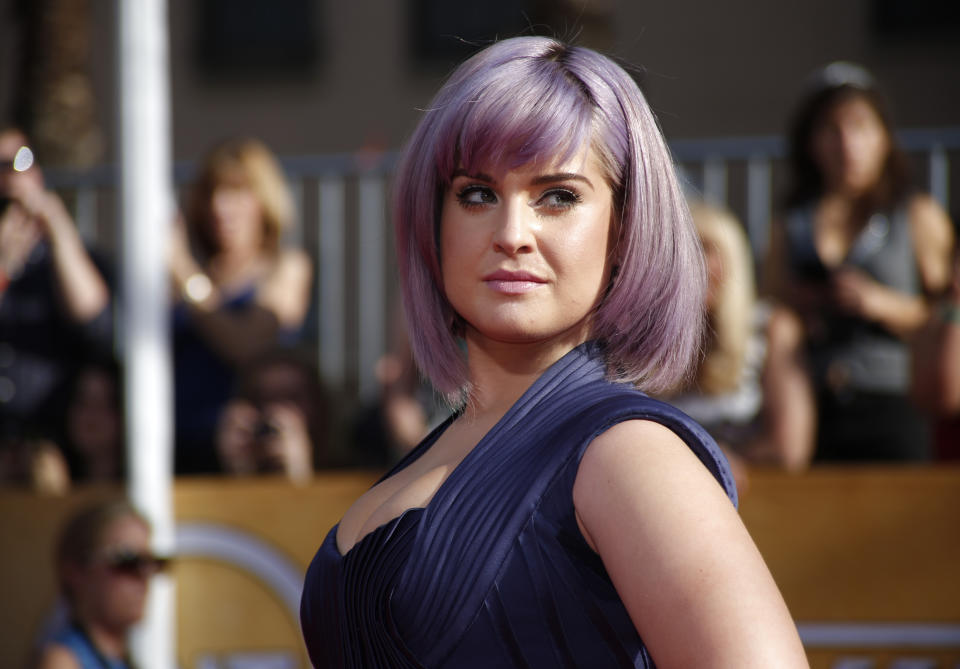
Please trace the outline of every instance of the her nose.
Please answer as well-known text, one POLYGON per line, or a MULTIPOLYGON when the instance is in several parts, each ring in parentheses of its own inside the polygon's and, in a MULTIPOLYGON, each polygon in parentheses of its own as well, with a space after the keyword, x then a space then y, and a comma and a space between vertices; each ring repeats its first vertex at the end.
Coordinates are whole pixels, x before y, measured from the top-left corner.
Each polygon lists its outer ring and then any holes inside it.
POLYGON ((517 197, 507 201, 501 208, 493 235, 493 244, 494 250, 509 256, 532 252, 536 245, 536 238, 534 232, 534 227, 536 223, 536 214, 532 210, 525 198, 517 197))

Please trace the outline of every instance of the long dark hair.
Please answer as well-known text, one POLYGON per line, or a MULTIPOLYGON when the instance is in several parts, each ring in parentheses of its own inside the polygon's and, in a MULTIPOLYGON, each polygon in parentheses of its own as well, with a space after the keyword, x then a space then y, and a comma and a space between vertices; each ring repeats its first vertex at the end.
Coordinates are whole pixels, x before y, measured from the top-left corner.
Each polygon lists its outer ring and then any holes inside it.
POLYGON ((911 190, 911 177, 908 159, 896 142, 890 115, 885 101, 865 70, 845 63, 831 65, 815 75, 815 83, 795 112, 789 131, 789 161, 792 179, 785 203, 788 208, 800 206, 819 198, 824 192, 823 175, 811 155, 810 148, 811 137, 827 112, 832 108, 851 99, 862 99, 877 113, 888 139, 890 148, 879 181, 863 196, 860 205, 869 212, 895 207, 911 190), (858 77, 839 78, 829 70, 840 65, 847 67, 858 77))

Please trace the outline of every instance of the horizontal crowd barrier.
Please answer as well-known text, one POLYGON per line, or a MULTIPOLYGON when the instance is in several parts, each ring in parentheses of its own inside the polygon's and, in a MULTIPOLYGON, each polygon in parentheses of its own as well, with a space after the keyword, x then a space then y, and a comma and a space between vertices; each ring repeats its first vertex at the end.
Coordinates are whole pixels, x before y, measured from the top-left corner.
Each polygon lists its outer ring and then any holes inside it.
MULTIPOLYGON (((782 591, 803 639, 812 667, 836 669, 960 668, 960 468, 955 467, 817 468, 800 475, 753 469, 741 500, 741 514, 782 591)), ((171 571, 177 598, 177 655, 180 669, 290 669, 309 666, 300 636, 297 611, 303 574, 323 538, 346 509, 377 477, 377 472, 323 472, 307 487, 294 487, 281 480, 180 479, 174 486, 177 558, 171 571)), ((3 604, 0 608, 0 667, 23 667, 31 647, 59 614, 52 558, 53 543, 60 524, 74 508, 93 500, 122 493, 120 489, 90 488, 62 497, 41 497, 13 490, 0 490, 0 525, 3 529, 0 576, 3 604)))

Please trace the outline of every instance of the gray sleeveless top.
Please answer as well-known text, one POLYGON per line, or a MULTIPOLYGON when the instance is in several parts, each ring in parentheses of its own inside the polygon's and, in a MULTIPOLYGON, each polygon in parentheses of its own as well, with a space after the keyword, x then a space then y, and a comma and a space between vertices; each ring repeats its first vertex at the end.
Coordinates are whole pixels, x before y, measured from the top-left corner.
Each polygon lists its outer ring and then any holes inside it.
MULTIPOLYGON (((823 327, 810 335, 809 355, 816 383, 821 388, 825 386, 840 392, 844 390, 904 394, 909 386, 910 361, 908 347, 897 337, 877 324, 833 310, 829 304, 824 304, 823 327)), ((861 270, 880 283, 905 294, 920 295, 921 287, 906 209, 902 206, 891 212, 874 214, 861 231, 844 260, 843 265, 861 270)), ((792 275, 800 281, 814 283, 826 281, 831 271, 823 265, 815 247, 813 205, 789 211, 786 221, 788 258, 792 275)))

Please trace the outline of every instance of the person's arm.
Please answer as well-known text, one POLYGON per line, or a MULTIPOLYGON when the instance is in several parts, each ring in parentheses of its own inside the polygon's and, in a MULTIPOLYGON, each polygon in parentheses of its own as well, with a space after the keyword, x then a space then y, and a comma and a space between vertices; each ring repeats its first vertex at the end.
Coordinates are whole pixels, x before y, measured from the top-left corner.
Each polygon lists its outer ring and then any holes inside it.
POLYGON ((948 415, 960 412, 960 251, 956 256, 953 280, 949 289, 928 323, 914 343, 912 354, 912 397, 917 404, 928 411, 948 415))
POLYGON ((951 262, 954 245, 953 226, 947 214, 933 198, 925 195, 917 195, 911 201, 908 213, 917 264, 923 287, 927 295, 939 295, 947 288, 951 280, 951 262))
POLYGON ((56 284, 66 315, 79 325, 90 322, 104 311, 110 304, 110 290, 86 249, 71 217, 59 196, 45 189, 40 181, 22 179, 11 184, 12 196, 25 213, 37 221, 50 245, 56 284))
POLYGON ((926 299, 921 295, 911 295, 890 287, 879 282, 860 269, 844 267, 835 271, 831 279, 832 298, 835 304, 845 311, 877 324, 896 336, 905 340, 915 335, 927 320, 930 312, 926 299))
POLYGON ((576 513, 587 542, 598 552, 638 631, 657 666, 663 669, 695 667, 781 668, 808 667, 794 623, 766 565, 722 488, 680 438, 667 428, 653 422, 633 420, 616 425, 596 438, 584 454, 574 487, 576 513))
POLYGON ((960 291, 956 291, 943 306, 943 312, 939 315, 940 321, 940 328, 938 345, 939 361, 937 372, 939 379, 939 393, 940 397, 939 408, 942 413, 955 414, 960 412, 960 291))
POLYGON ((746 448, 751 460, 777 465, 791 471, 803 470, 808 466, 813 455, 816 426, 816 411, 811 379, 803 361, 804 334, 802 325, 794 313, 779 305, 772 309, 767 326, 767 352, 762 374, 764 435, 746 448))
POLYGON ((839 305, 866 319, 877 323, 902 339, 910 339, 926 324, 931 314, 928 296, 940 294, 948 284, 950 277, 950 255, 953 244, 952 224, 946 214, 933 199, 927 196, 915 196, 908 206, 908 217, 916 262, 925 295, 908 295, 874 280, 862 271, 846 268, 837 271, 833 281, 834 296, 839 305))
POLYGON ((304 252, 289 250, 281 253, 274 268, 258 287, 254 303, 244 310, 232 311, 222 308, 223 297, 204 275, 198 265, 190 266, 183 262, 172 271, 175 287, 185 298, 200 334, 224 359, 235 364, 245 364, 275 345, 278 332, 282 328, 295 329, 302 325, 309 303, 312 270, 310 261, 304 252), (205 278, 205 291, 199 295, 192 291, 190 282, 196 282, 198 277, 205 278))

